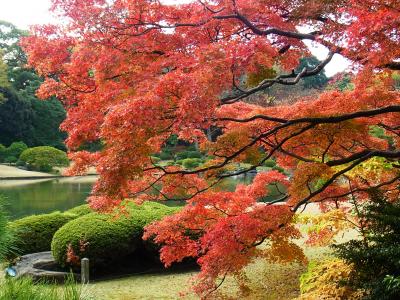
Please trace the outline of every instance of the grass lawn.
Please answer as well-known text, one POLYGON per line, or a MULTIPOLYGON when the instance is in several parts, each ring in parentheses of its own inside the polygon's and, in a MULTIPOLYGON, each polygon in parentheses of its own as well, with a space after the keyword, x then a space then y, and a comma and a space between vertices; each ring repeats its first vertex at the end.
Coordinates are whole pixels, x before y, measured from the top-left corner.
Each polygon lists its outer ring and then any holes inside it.
MULTIPOLYGON (((190 291, 191 279, 197 273, 196 269, 179 267, 172 270, 158 271, 143 273, 126 277, 94 282, 85 287, 86 293, 92 296, 94 300, 162 299, 200 299, 190 291)), ((293 299, 299 296, 299 278, 307 269, 306 265, 296 263, 288 264, 275 264, 259 258, 245 268, 245 274, 248 279, 248 294, 239 297, 240 299, 257 300, 255 299, 276 300, 284 300, 293 299)), ((238 285, 233 278, 228 277, 218 291, 219 295, 215 295, 212 299, 238 299, 238 285)), ((304 246, 304 238, 296 242, 302 247, 309 261, 316 260, 322 260, 330 255, 329 247, 308 247, 304 246)), ((356 232, 350 231, 338 238, 338 242, 348 240, 356 237, 356 232)), ((309 214, 317 214, 320 212, 315 205, 310 205, 305 212, 309 214)), ((301 231, 306 229, 303 224, 301 231)), ((2 280, 0 275, 0 286, 2 280)))
MULTIPOLYGON (((167 271, 160 273, 140 274, 122 278, 102 281, 91 283, 84 288, 85 294, 90 295, 90 299, 97 300, 129 300, 138 299, 142 300, 165 299, 200 299, 190 291, 190 280, 196 275, 196 271, 190 270, 182 271, 167 271)), ((273 264, 258 258, 246 268, 246 275, 249 280, 248 284, 249 294, 240 298, 250 300, 287 300, 296 298, 299 294, 299 276, 306 271, 307 266, 300 264, 273 264)), ((211 299, 237 299, 238 286, 234 279, 228 277, 224 283, 219 289, 219 296, 211 299)), ((309 260, 319 260, 329 256, 329 249, 324 247, 316 248, 310 248, 306 247, 305 252, 309 260)), ((0 285, 2 284, 3 278, 0 278, 0 285)))
MULTIPOLYGON (((180 299, 200 299, 192 293, 190 293, 190 280, 197 272, 174 272, 166 272, 163 274, 150 274, 133 276, 124 278, 90 284, 89 288, 92 294, 98 299, 110 300, 147 299, 178 299, 180 292, 189 292, 189 293, 180 299)), ((249 296, 240 298, 251 300, 261 299, 266 300, 287 300, 295 298, 299 295, 299 281, 300 275, 306 271, 307 266, 300 264, 273 264, 261 259, 257 259, 246 268, 246 274, 249 280, 249 296)), ((297 242, 303 249, 309 261, 316 260, 322 260, 330 256, 330 249, 327 247, 310 247, 304 246, 304 238, 297 242)), ((237 299, 238 284, 231 278, 227 278, 223 285, 218 289, 221 295, 219 299, 237 299)), ((337 237, 337 242, 343 242, 357 237, 357 232, 350 231, 337 237)), ((305 211, 306 214, 318 214, 320 213, 317 205, 309 205, 305 211)), ((303 224, 301 231, 304 233, 306 229, 303 224)))
MULTIPOLYGON (((191 278, 196 274, 195 270, 187 272, 166 272, 162 274, 143 274, 117 279, 93 283, 88 286, 89 292, 93 295, 95 299, 110 300, 151 299, 179 299, 181 292, 186 293, 181 299, 200 299, 189 291, 191 278)), ((290 264, 286 265, 269 263, 260 259, 258 259, 246 268, 246 274, 249 279, 249 284, 250 294, 246 297, 241 297, 241 299, 263 299, 270 300, 293 299, 299 295, 299 276, 306 271, 306 266, 301 264, 290 264)), ((236 294, 238 287, 233 278, 227 278, 225 282, 220 288, 220 299, 237 299, 236 294)), ((309 260, 315 260, 322 259, 330 254, 328 248, 305 248, 305 252, 309 260)))

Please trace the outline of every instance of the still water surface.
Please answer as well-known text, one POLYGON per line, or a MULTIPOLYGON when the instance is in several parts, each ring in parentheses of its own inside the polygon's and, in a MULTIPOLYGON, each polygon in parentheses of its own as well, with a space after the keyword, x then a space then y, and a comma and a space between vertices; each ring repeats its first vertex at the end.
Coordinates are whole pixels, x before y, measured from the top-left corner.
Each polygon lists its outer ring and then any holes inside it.
MULTIPOLYGON (((85 177, 75 177, 56 179, 17 180, 0 180, 0 194, 6 197, 7 209, 11 219, 17 219, 28 215, 48 213, 55 211, 63 211, 77 206, 83 204, 90 193, 94 182, 96 181, 96 176, 89 176, 85 177)), ((250 184, 254 175, 249 175, 226 179, 218 185, 218 189, 233 191, 238 183, 250 184)), ((277 191, 272 188, 269 196, 263 201, 270 201, 277 197, 277 191)), ((166 205, 182 205, 182 203, 177 203, 171 201, 166 205)))
POLYGON ((59 210, 63 211, 76 206, 83 204, 90 193, 93 184, 96 179, 95 175, 82 178, 74 177, 48 180, 44 179, 28 180, 4 180, 0 181, 0 192, 6 199, 6 207, 11 219, 16 219, 25 216, 36 214, 47 213, 59 210))

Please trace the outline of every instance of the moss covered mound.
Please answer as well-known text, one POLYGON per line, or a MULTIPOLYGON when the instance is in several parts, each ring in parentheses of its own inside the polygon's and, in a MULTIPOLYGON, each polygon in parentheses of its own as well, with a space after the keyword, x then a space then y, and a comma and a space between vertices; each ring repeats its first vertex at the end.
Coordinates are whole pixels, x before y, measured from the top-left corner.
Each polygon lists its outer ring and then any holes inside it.
POLYGON ((176 211, 176 208, 171 208, 161 204, 149 202, 139 206, 132 203, 126 205, 124 210, 109 214, 91 213, 78 218, 66 224, 57 231, 54 236, 51 244, 51 248, 54 258, 62 266, 78 267, 81 258, 86 257, 90 259, 91 268, 102 268, 110 265, 132 253, 141 245, 143 231, 145 226, 150 223, 176 211))
POLYGON ((76 218, 78 215, 58 212, 54 212, 50 214, 34 215, 23 218, 9 223, 10 228, 14 234, 15 240, 13 248, 15 248, 18 255, 23 255, 36 252, 49 251, 53 236, 57 230, 70 221, 76 218))

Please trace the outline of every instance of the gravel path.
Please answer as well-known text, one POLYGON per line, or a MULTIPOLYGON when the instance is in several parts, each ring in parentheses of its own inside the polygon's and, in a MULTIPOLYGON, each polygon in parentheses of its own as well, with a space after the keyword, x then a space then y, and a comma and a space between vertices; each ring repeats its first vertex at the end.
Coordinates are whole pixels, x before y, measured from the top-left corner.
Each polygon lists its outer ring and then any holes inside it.
POLYGON ((36 177, 40 178, 41 177, 46 177, 53 176, 52 174, 39 172, 29 171, 24 170, 11 166, 4 165, 0 165, 0 179, 3 178, 8 178, 12 177, 13 178, 36 177))

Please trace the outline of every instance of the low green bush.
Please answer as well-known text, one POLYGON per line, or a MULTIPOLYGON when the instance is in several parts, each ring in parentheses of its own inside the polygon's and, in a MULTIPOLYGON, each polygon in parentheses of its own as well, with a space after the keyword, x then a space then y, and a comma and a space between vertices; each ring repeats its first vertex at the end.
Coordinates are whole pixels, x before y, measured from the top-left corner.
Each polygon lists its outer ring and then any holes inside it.
POLYGON ((175 159, 178 161, 188 158, 188 152, 186 151, 182 151, 184 152, 179 152, 175 154, 175 159))
POLYGON ((129 203, 126 207, 126 211, 117 214, 107 214, 91 213, 78 218, 68 223, 59 229, 55 234, 52 241, 51 248, 54 258, 62 266, 78 267, 81 258, 86 257, 90 259, 91 268, 102 268, 111 265, 135 251, 141 245, 143 231, 145 226, 150 223, 176 211, 176 208, 171 208, 161 204, 148 202, 140 206, 129 203))
POLYGON ((178 160, 174 163, 177 165, 183 165, 183 163, 184 159, 180 159, 182 160, 178 160))
POLYGON ((200 159, 196 158, 188 158, 183 160, 182 165, 187 169, 192 169, 197 167, 203 162, 200 159))
POLYGON ((68 158, 65 152, 52 147, 46 146, 41 146, 39 147, 29 148, 22 152, 20 156, 20 160, 26 164, 29 169, 47 172, 51 171, 53 167, 59 167, 68 166, 69 162, 68 158))
POLYGON ((93 212, 93 211, 89 206, 88 204, 85 204, 78 206, 68 210, 64 212, 64 213, 76 215, 78 217, 88 214, 93 212))
POLYGON ((175 158, 177 160, 183 160, 189 158, 202 158, 203 156, 199 151, 195 150, 191 151, 184 151, 176 153, 175 158))
POLYGON ((198 151, 188 151, 187 154, 187 158, 202 158, 202 154, 198 151))
POLYGON ((276 162, 274 160, 270 159, 266 160, 263 164, 263 166, 267 167, 272 168, 276 166, 276 162))
POLYGON ((16 162, 22 153, 24 151, 29 148, 28 147, 24 142, 13 142, 5 151, 5 158, 15 158, 15 161, 13 162, 16 162))
POLYGON ((52 239, 55 232, 65 224, 77 217, 77 215, 58 212, 55 212, 50 214, 34 215, 23 218, 9 223, 9 227, 15 237, 14 246, 17 250, 17 254, 22 255, 38 252, 49 251, 52 239))
POLYGON ((11 164, 16 163, 18 159, 16 158, 18 157, 12 156, 7 156, 4 161, 6 163, 11 164))
POLYGON ((171 152, 167 151, 164 151, 160 152, 157 156, 162 160, 168 160, 173 159, 173 156, 171 152))

